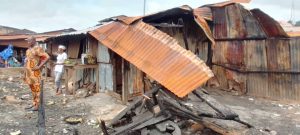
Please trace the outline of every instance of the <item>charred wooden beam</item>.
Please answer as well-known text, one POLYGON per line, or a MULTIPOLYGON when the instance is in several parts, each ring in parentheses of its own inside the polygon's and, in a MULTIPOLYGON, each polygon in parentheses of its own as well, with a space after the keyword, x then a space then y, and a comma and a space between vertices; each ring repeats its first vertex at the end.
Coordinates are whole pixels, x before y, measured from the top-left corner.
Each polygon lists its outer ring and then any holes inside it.
POLYGON ((104 121, 102 120, 100 120, 100 126, 102 131, 104 135, 109 135, 107 128, 104 121))
POLYGON ((181 18, 178 20, 179 24, 183 25, 182 29, 181 27, 181 32, 182 32, 185 46, 185 49, 189 50, 189 48, 187 38, 187 34, 184 28, 184 23, 182 18, 181 18))
MULTIPOLYGON (((130 111, 136 108, 141 105, 144 98, 145 97, 139 97, 133 101, 127 108, 120 112, 117 116, 113 118, 108 126, 114 125, 115 124, 130 111)), ((159 85, 156 85, 158 86, 154 86, 154 88, 153 88, 149 91, 144 94, 147 96, 153 95, 152 94, 157 92, 159 88, 160 89, 163 86, 159 85)))
POLYGON ((153 118, 149 120, 134 128, 133 130, 139 130, 147 126, 156 124, 160 122, 164 121, 170 118, 171 117, 169 117, 162 115, 158 117, 153 117, 153 118))
POLYGON ((197 90, 193 91, 193 93, 194 94, 199 98, 204 101, 212 108, 216 111, 225 119, 230 119, 232 120, 239 116, 238 115, 232 111, 231 110, 231 109, 219 103, 218 101, 204 93, 200 90, 197 90))
POLYGON ((143 123, 144 123, 149 120, 153 118, 153 114, 151 112, 147 111, 147 112, 137 116, 136 117, 135 121, 134 119, 133 122, 127 125, 117 128, 115 128, 115 130, 116 132, 111 135, 129 134, 132 130, 133 131, 132 129, 138 126, 143 123))

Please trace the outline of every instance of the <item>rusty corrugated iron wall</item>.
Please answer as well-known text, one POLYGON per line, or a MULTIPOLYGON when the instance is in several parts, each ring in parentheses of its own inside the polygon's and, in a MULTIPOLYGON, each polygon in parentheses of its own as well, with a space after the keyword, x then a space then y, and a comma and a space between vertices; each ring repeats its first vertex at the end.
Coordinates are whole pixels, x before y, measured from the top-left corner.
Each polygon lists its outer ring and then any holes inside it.
POLYGON ((235 90, 244 93, 246 92, 250 95, 269 98, 279 100, 300 100, 300 91, 299 87, 300 79, 300 38, 294 38, 290 39, 277 39, 255 40, 229 41, 217 41, 215 51, 220 53, 214 53, 213 62, 213 70, 221 88, 235 90))

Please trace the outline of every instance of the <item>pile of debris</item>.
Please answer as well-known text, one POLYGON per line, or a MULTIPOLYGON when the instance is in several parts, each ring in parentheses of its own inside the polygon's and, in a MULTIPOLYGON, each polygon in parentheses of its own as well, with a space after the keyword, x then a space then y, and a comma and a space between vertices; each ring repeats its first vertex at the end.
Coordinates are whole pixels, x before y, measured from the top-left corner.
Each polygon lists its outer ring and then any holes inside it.
POLYGON ((170 135, 193 134, 202 134, 209 129, 214 134, 244 134, 250 130, 248 129, 253 129, 251 125, 240 120, 238 115, 225 106, 217 102, 214 98, 210 97, 204 89, 199 89, 194 91, 184 98, 179 98, 165 88, 160 85, 155 85, 152 90, 149 91, 142 96, 136 99, 124 110, 120 113, 107 125, 101 120, 101 126, 102 130, 105 135, 111 134, 113 135, 126 134, 157 135, 166 134, 170 135))
POLYGON ((75 97, 80 98, 84 98, 89 96, 93 94, 94 92, 95 94, 96 88, 96 83, 90 83, 92 82, 85 84, 82 85, 82 87, 76 90, 75 97))

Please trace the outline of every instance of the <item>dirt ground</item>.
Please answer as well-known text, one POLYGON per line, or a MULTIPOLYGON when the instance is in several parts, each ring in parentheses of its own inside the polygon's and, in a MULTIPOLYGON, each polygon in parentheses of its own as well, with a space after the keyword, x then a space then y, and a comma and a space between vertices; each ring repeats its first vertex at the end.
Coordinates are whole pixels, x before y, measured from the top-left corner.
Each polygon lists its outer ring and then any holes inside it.
POLYGON ((216 99, 220 102, 225 104, 229 107, 235 112, 239 115, 240 119, 249 123, 257 129, 265 131, 271 131, 271 134, 284 135, 300 135, 300 103, 291 103, 275 101, 268 100, 260 98, 256 98, 248 96, 237 96, 233 93, 226 92, 218 90, 212 89, 208 89, 209 93, 216 99))
MULTIPOLYGON (((76 132, 80 135, 97 135, 101 134, 101 130, 97 122, 98 119, 109 120, 111 119, 123 109, 127 106, 122 105, 120 101, 112 97, 105 93, 99 93, 89 97, 85 98, 76 98, 71 95, 66 95, 65 97, 62 95, 56 97, 53 87, 53 83, 47 81, 44 88, 44 92, 46 123, 46 133, 50 135, 73 134, 76 132), (73 115, 78 115, 83 118, 83 122, 76 125, 71 125, 64 122, 64 118, 73 115)), ((33 135, 37 134, 37 122, 38 112, 33 112, 27 111, 23 109, 31 103, 31 94, 29 89, 27 85, 22 82, 19 78, 15 78, 14 77, 12 81, 8 81, 7 77, 4 76, 0 77, 0 95, 1 99, 0 106, 0 135, 8 135, 12 132, 21 131, 22 135, 33 135), (11 99, 7 100, 5 96, 13 96, 17 99, 11 99)))
MULTIPOLYGON (((126 107, 117 99, 105 93, 101 93, 85 98, 76 98, 70 95, 64 96, 56 96, 53 87, 53 83, 48 81, 46 83, 44 88, 45 94, 46 132, 48 134, 54 135, 67 134, 73 134, 76 132, 80 135, 98 135, 102 133, 96 121, 99 119, 110 120, 123 109, 126 107), (78 115, 83 118, 83 122, 76 125, 71 125, 64 122, 64 117, 78 115)), ((268 131, 272 134, 283 135, 296 135, 300 134, 300 104, 296 103, 285 103, 246 96, 236 96, 232 93, 225 92, 209 89, 208 92, 215 98, 229 107, 237 113, 238 113, 241 119, 255 126, 255 128, 268 131)), ((6 135, 19 130, 24 135, 33 135, 37 134, 37 112, 30 112, 25 110, 24 108, 31 103, 31 94, 27 85, 23 83, 21 79, 17 77, 10 78, 7 76, 0 75, 0 126, 0 135, 6 135), (6 98, 11 96, 16 98, 6 98)))

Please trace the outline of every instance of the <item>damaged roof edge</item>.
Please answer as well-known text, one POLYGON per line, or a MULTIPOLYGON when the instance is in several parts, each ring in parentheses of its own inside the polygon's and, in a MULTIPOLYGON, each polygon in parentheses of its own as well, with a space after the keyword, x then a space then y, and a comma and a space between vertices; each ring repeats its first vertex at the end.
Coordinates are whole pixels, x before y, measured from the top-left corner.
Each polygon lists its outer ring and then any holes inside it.
POLYGON ((92 31, 98 28, 108 24, 114 21, 109 21, 107 22, 106 22, 96 26, 87 28, 86 29, 78 30, 73 32, 65 33, 55 36, 49 38, 46 40, 50 40, 59 38, 63 38, 69 36, 78 36, 83 35, 83 36, 87 34, 88 34, 88 32, 92 31))
POLYGON ((209 67, 193 53, 181 47, 176 40, 165 33, 146 23, 139 21, 129 25, 123 23, 119 21, 117 21, 105 26, 100 27, 88 33, 100 42, 130 62, 163 85, 168 89, 179 97, 183 97, 206 82, 209 79, 213 76, 213 74, 209 67), (139 43, 148 44, 143 46, 139 43))
POLYGON ((193 15, 194 13, 194 19, 196 23, 197 23, 204 32, 207 37, 211 42, 213 47, 214 47, 215 43, 215 41, 211 30, 208 24, 204 18, 196 12, 194 10, 193 15))
POLYGON ((281 25, 270 16, 259 9, 257 8, 251 10, 250 11, 257 20, 262 27, 265 32, 268 36, 269 37, 289 37, 287 33, 284 30, 281 25))

